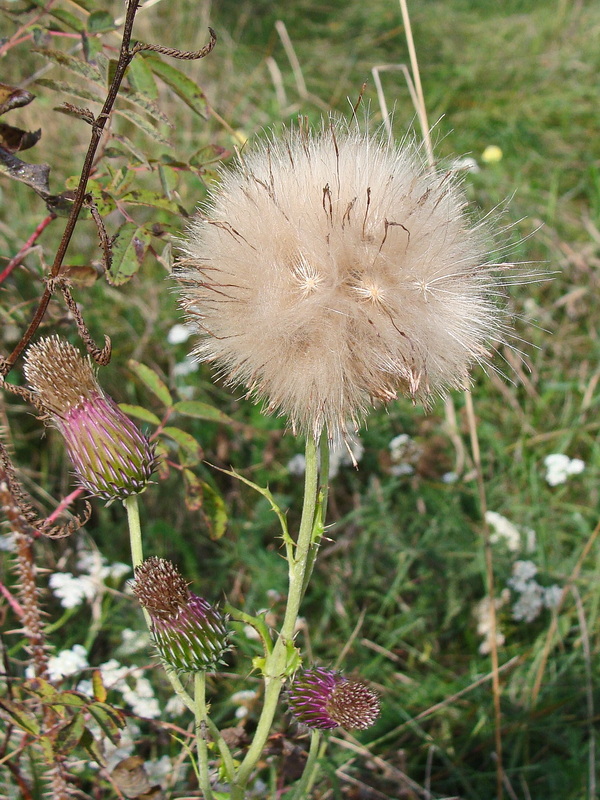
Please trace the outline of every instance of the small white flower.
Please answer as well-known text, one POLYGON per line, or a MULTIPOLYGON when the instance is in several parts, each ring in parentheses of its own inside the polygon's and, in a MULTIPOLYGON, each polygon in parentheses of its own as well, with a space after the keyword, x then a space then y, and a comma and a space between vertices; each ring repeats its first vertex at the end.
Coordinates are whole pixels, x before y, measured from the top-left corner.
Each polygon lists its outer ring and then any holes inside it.
POLYGON ((572 459, 564 454, 549 454, 544 460, 544 464, 546 468, 546 481, 551 486, 555 486, 566 482, 567 478, 572 475, 579 474, 585 469, 585 463, 580 459, 572 459))
POLYGON ((199 370, 199 363, 188 356, 183 361, 176 363, 173 369, 173 377, 185 377, 199 370))
POLYGON ((157 700, 154 696, 154 691, 148 679, 144 677, 138 677, 136 680, 135 688, 131 689, 128 685, 121 690, 124 700, 132 709, 135 714, 141 717, 152 719, 160 717, 161 713, 159 705, 157 700))
POLYGON ((404 433, 396 436, 390 441, 388 446, 390 451, 391 460, 395 463, 401 462, 412 442, 411 438, 408 434, 404 433))
MULTIPOLYGON (((485 655, 489 654, 492 648, 492 644, 495 638, 496 646, 499 647, 503 645, 505 641, 505 635, 499 630, 497 615, 496 620, 495 632, 493 630, 490 597, 485 597, 475 605, 474 614, 477 620, 477 633, 484 638, 479 647, 480 654, 485 655)), ((494 607, 497 612, 506 602, 509 598, 508 590, 504 590, 499 597, 495 598, 494 603, 494 607)))
POLYGON ((518 528, 506 518, 498 513, 493 511, 486 511, 485 518, 488 524, 493 530, 490 536, 490 543, 495 544, 503 541, 510 552, 518 552, 521 547, 521 535, 518 528))
POLYGON ((454 170, 461 172, 471 172, 476 173, 480 172, 480 168, 475 158, 467 156, 454 160, 452 166, 454 170))
POLYGON ((447 484, 452 484, 458 481, 459 477, 457 473, 453 471, 449 471, 442 475, 442 481, 447 484))
POLYGON ((518 560, 513 565, 513 575, 507 582, 509 586, 518 592, 526 592, 531 581, 537 573, 537 567, 534 562, 525 560, 518 560))
POLYGON ((166 778, 170 775, 173 770, 173 765, 169 755, 163 755, 158 761, 146 761, 144 765, 150 784, 154 785, 159 784, 163 785, 166 778))
POLYGON ((80 605, 85 600, 91 601, 96 595, 98 586, 95 581, 88 575, 83 575, 76 577, 69 573, 62 573, 58 572, 51 575, 49 581, 49 585, 54 595, 60 600, 61 604, 64 608, 74 608, 80 605))
POLYGON ((291 476, 299 477, 303 475, 305 471, 306 465, 306 460, 304 454, 298 453, 291 458, 287 465, 287 469, 291 476))
POLYGON ((189 326, 181 324, 175 324, 169 331, 167 335, 167 340, 169 344, 174 345, 180 344, 186 342, 193 333, 193 329, 189 326))
POLYGON ((147 631, 138 631, 125 628, 121 633, 122 642, 117 651, 119 655, 130 655, 140 651, 148 647, 151 641, 147 631))
POLYGON ((0 551, 11 552, 15 550, 16 546, 15 533, 8 533, 0 536, 0 551))
POLYGON ((513 611, 512 615, 515 620, 522 620, 526 622, 530 622, 537 618, 544 604, 543 601, 544 589, 534 581, 530 581, 524 589, 520 597, 513 606, 513 611))
POLYGON ((165 708, 165 712, 168 716, 172 717, 176 717, 180 716, 184 713, 186 709, 185 705, 179 696, 175 694, 167 701, 165 708))
POLYGON ((236 719, 242 719, 247 716, 257 697, 257 692, 252 690, 242 690, 235 693, 231 696, 231 702, 238 706, 235 712, 236 719))
POLYGON ((329 478, 336 477, 341 466, 355 466, 361 459, 364 454, 364 447, 360 439, 356 436, 347 435, 346 439, 337 436, 334 440, 330 448, 329 461, 329 478))
POLYGON ((405 463, 395 464, 391 466, 389 471, 391 475, 399 477, 414 474, 414 468, 412 465, 405 463))
POLYGON ((546 608, 551 609, 557 608, 563 593, 563 588, 555 584, 544 589, 543 599, 543 603, 546 608))
POLYGON ((56 656, 53 656, 48 659, 48 674, 50 681, 53 681, 76 674, 89 666, 87 658, 87 652, 82 645, 76 644, 69 650, 60 651, 56 656))

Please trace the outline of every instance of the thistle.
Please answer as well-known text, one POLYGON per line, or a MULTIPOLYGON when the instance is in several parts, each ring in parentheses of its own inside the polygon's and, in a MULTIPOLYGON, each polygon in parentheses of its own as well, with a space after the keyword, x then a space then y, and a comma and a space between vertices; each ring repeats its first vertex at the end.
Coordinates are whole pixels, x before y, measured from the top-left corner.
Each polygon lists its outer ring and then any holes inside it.
POLYGON ((341 673, 313 667, 296 677, 288 692, 289 711, 299 722, 312 729, 321 730, 328 730, 339 726, 351 730, 363 730, 373 725, 380 713, 379 699, 376 693, 362 682, 346 678, 341 673))
POLYGON ((89 358, 83 358, 72 344, 53 336, 41 340, 28 349, 24 368, 27 381, 32 391, 63 436, 79 482, 89 493, 109 501, 126 498, 144 490, 157 464, 153 447, 136 426, 103 391, 98 383, 89 358))
POLYGON ((175 274, 181 286, 183 309, 201 337, 193 353, 200 360, 212 363, 228 385, 243 385, 249 394, 265 400, 267 411, 287 415, 293 430, 318 438, 324 428, 332 438, 356 428, 372 404, 392 401, 401 392, 426 403, 432 394, 466 386, 471 365, 488 360, 487 344, 499 338, 502 327, 494 298, 498 285, 487 257, 486 229, 468 218, 455 173, 428 167, 415 145, 395 147, 371 135, 349 131, 341 122, 331 121, 316 133, 294 128, 245 154, 231 171, 223 171, 221 183, 190 227, 175 274))
POLYGON ((204 599, 190 592, 187 583, 173 563, 157 557, 150 557, 135 569, 135 580, 132 587, 134 593, 151 618, 151 633, 161 656, 166 663, 177 671, 194 673, 215 668, 229 648, 228 633, 225 617, 204 599))

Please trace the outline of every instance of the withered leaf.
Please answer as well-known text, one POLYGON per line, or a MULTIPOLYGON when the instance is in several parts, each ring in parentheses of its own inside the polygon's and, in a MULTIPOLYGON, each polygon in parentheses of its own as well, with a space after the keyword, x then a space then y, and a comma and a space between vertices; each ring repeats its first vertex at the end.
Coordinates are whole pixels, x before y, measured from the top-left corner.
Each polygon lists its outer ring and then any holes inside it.
POLYGON ((34 132, 24 130, 8 125, 4 123, 0 123, 0 145, 9 152, 13 153, 28 149, 34 146, 39 140, 42 133, 40 128, 34 132))
POLYGON ((3 147, 0 146, 0 172, 15 180, 22 182, 29 186, 39 195, 45 199, 50 196, 49 185, 49 177, 50 167, 46 164, 30 164, 22 161, 15 156, 3 147))
POLYGON ((12 109, 24 106, 28 104, 34 99, 35 95, 25 90, 2 83, 0 83, 0 115, 1 115, 12 109))

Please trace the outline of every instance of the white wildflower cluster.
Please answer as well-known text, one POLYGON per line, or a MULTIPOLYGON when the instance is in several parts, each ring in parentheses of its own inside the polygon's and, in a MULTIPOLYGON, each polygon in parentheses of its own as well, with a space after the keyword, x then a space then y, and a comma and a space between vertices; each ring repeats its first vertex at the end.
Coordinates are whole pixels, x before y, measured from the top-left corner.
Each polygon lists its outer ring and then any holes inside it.
POLYGON ((404 433, 396 436, 388 443, 392 465, 390 469, 390 473, 396 476, 411 475, 414 473, 416 463, 421 455, 421 448, 408 434, 404 433))
POLYGON ((237 706, 235 713, 236 719, 242 719, 246 717, 256 702, 258 696, 258 692, 253 690, 242 690, 233 694, 230 699, 233 704, 237 706))
MULTIPOLYGON (((48 659, 48 677, 50 681, 57 681, 76 674, 89 667, 87 656, 87 652, 82 645, 76 644, 72 648, 63 650, 48 659)), ((29 667, 26 673, 28 677, 33 677, 33 669, 29 675, 29 667)))
MULTIPOLYGON (((144 670, 140 668, 130 668, 122 665, 115 659, 111 659, 98 667, 105 687, 109 690, 115 690, 121 694, 124 702, 128 705, 136 715, 150 719, 158 718, 161 713, 158 701, 154 695, 154 691, 149 681, 144 675, 144 670)), ((92 695, 92 687, 90 681, 82 681, 78 686, 79 691, 92 695)))
POLYGON ((555 453, 547 456, 544 460, 544 464, 546 468, 546 481, 551 486, 556 486, 565 483, 570 476, 580 474, 585 468, 585 463, 580 459, 576 458, 572 459, 566 455, 555 453))
POLYGON ((514 619, 520 621, 530 622, 536 619, 543 608, 557 608, 563 590, 557 585, 546 587, 541 586, 535 579, 538 571, 537 566, 531 560, 517 560, 513 566, 513 575, 508 581, 508 585, 520 596, 513 606, 512 614, 514 619))
MULTIPOLYGON (((496 625, 493 624, 492 612, 492 608, 489 597, 485 597, 475 605, 474 614, 477 621, 477 633, 484 638, 479 647, 480 654, 485 655, 490 653, 494 639, 497 647, 502 646, 505 641, 505 635, 501 632, 496 617, 496 625)), ((505 589, 500 596, 494 600, 494 608, 496 612, 502 608, 510 598, 510 592, 505 589)))
MULTIPOLYGON (((330 447, 329 462, 329 478, 331 479, 337 476, 341 467, 356 466, 364 454, 364 445, 358 436, 354 435, 352 436, 348 435, 345 440, 341 437, 336 437, 330 447)), ((304 474, 306 466, 306 462, 304 454, 297 454, 290 459, 287 465, 288 472, 293 476, 299 477, 304 474)))
POLYGON ((513 553, 519 553, 525 544, 526 552, 531 552, 535 549, 536 543, 536 537, 535 532, 531 529, 520 529, 505 517, 498 513, 493 511, 486 511, 485 516, 486 521, 492 530, 489 541, 493 544, 504 543, 509 551, 513 553))
POLYGON ((49 587, 65 609, 75 608, 85 601, 91 602, 105 591, 105 585, 108 580, 117 582, 130 572, 130 567, 123 563, 108 564, 103 556, 97 550, 82 550, 78 556, 77 567, 81 574, 75 576, 70 572, 54 572, 49 579, 49 587))

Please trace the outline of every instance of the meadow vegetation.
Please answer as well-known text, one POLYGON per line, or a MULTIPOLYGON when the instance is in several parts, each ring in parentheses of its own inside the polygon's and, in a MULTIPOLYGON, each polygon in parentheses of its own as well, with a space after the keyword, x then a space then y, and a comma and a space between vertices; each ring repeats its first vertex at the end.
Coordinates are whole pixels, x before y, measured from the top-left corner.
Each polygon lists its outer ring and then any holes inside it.
MULTIPOLYGON (((600 588, 598 534, 600 439, 600 145, 598 115, 600 7, 590 0, 454 0, 411 3, 411 19, 436 157, 448 165, 463 158, 465 193, 482 214, 498 214, 510 260, 522 262, 526 277, 505 289, 514 331, 493 358, 493 369, 473 371, 473 395, 487 510, 481 507, 463 394, 453 393, 454 422, 442 399, 427 413, 404 398, 370 415, 359 435, 358 469, 342 454, 330 487, 328 528, 304 603, 298 640, 307 662, 358 674, 380 693, 382 713, 374 727, 355 735, 333 731, 311 798, 431 798, 569 800, 596 797, 600 588), (491 631, 484 541, 487 528, 492 547, 497 626, 491 631), (501 716, 494 710, 489 643, 497 636, 501 716), (496 757, 499 721, 504 781, 498 788, 496 757), (545 462, 553 453, 567 456, 562 474, 545 462)), ((65 259, 75 299, 95 342, 112 338, 112 362, 100 370, 100 383, 151 435, 158 431, 163 464, 141 502, 146 552, 175 562, 198 593, 281 623, 286 576, 278 524, 268 500, 225 469, 268 489, 295 528, 303 495, 295 458, 304 445, 285 430, 285 424, 214 381, 208 366, 193 367, 170 272, 181 231, 225 163, 270 129, 304 117, 315 126, 330 112, 349 118, 360 96, 358 119, 373 131, 383 124, 372 68, 409 63, 399 6, 387 0, 272 3, 261 0, 162 0, 139 11, 133 38, 187 51, 203 48, 213 27, 219 42, 201 61, 179 62, 151 52, 135 58, 108 132, 102 140, 90 190, 119 254, 106 280, 95 222, 84 210, 65 259), (287 34, 298 62, 294 66, 283 43, 287 34), (159 64, 176 65, 188 82, 159 64), (185 411, 182 401, 206 404, 185 411)), ((18 158, 51 166, 47 198, 5 174, 0 175, 0 348, 7 357, 28 326, 64 228, 69 199, 62 194, 76 186, 91 131, 83 119, 56 111, 60 102, 100 108, 81 91, 100 97, 111 68, 108 59, 80 75, 40 47, 83 59, 81 30, 61 10, 85 26, 91 12, 123 15, 121 3, 58 0, 54 3, 2 1, 1 82, 33 91, 36 99, 3 115, 3 122, 43 136, 18 158), (9 275, 2 273, 45 219, 48 224, 9 275)), ((133 575, 110 565, 131 564, 123 507, 94 501, 90 520, 69 538, 35 540, 35 558, 51 656, 82 645, 82 669, 57 679, 72 689, 113 658, 126 670, 107 698, 135 722, 132 744, 121 756, 139 755, 169 799, 199 795, 181 743, 194 727, 189 712, 165 707, 173 693, 147 640, 131 644, 144 619, 126 583, 133 575), (92 577, 93 587, 71 609, 47 583, 55 573, 92 577)), ((22 399, 6 391, 0 405, 0 431, 36 512, 45 519, 75 486, 58 430, 43 427, 22 399)), ((252 733, 259 701, 260 675, 247 669, 261 645, 237 622, 233 648, 220 672, 208 678, 211 713, 219 727, 252 733)), ((287 797, 308 741, 282 711, 261 765, 257 797, 287 797)), ((6 701, 29 659, 8 595, 16 596, 12 551, 5 538, 1 694, 6 701)), ((421 135, 402 71, 379 71, 395 139, 421 135)), ((9 798, 43 796, 43 769, 23 753, 0 780, 9 798), (28 796, 15 778, 19 771, 28 779, 28 796)), ((60 335, 79 345, 73 315, 56 292, 38 332, 60 335)), ((79 788, 99 798, 108 778, 87 766, 92 757, 80 747, 72 751, 79 788)), ((120 32, 99 15, 85 47, 115 58, 120 32)), ((5 712, 0 760, 18 748, 14 717, 5 712)), ((23 384, 19 361, 6 380, 23 384)))

